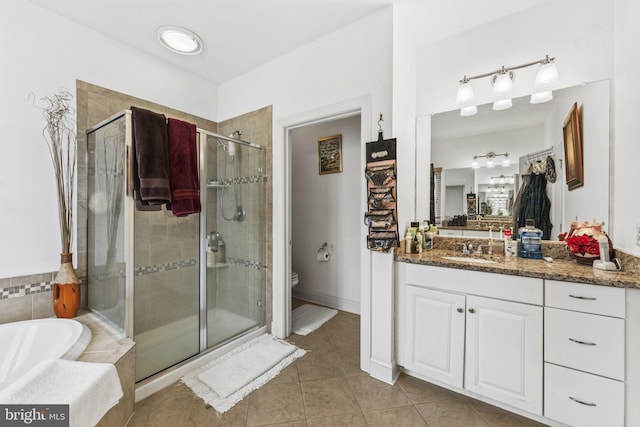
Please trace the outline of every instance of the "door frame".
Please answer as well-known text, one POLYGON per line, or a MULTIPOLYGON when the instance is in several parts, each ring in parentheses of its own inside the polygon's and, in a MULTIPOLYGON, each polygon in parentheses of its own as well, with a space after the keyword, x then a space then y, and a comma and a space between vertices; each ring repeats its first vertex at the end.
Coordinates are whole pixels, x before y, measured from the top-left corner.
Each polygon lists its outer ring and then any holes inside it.
MULTIPOLYGON (((361 153, 361 169, 364 170, 366 149, 365 143, 371 140, 371 119, 372 103, 371 96, 364 96, 294 115, 277 120, 274 130, 273 159, 273 256, 272 260, 273 272, 272 306, 273 310, 271 330, 274 335, 280 338, 284 338, 291 334, 291 240, 291 212, 292 146, 291 131, 300 127, 360 115, 361 153)), ((370 301, 370 283, 371 257, 364 244, 361 246, 360 277, 361 346, 361 355, 369 353, 370 341, 361 338, 369 335, 370 301)), ((360 195, 361 212, 366 211, 365 181, 361 180, 363 188, 360 195)), ((361 226, 360 233, 362 243, 366 238, 366 228, 361 226)))

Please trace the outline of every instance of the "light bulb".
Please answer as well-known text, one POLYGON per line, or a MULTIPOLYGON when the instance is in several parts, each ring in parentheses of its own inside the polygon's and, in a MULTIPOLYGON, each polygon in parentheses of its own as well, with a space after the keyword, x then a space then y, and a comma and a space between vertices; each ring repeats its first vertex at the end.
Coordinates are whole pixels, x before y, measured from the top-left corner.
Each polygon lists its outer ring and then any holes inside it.
POLYGON ((462 107, 460 110, 460 115, 464 117, 475 115, 477 112, 477 106, 473 105, 472 106, 462 107))
POLYGON ((547 102, 553 99, 552 90, 559 84, 559 74, 554 62, 547 56, 538 70, 535 77, 534 90, 529 103, 535 104, 547 102))
POLYGON ((509 99, 505 99, 493 102, 493 110, 499 111, 501 110, 505 110, 512 107, 512 101, 509 97, 509 99))
POLYGON ((503 67, 503 71, 496 75, 493 84, 493 88, 492 92, 494 100, 493 107, 494 110, 502 110, 510 108, 512 104, 511 98, 513 90, 513 73, 506 71, 503 67))
POLYGON ((475 98, 473 88, 465 76, 459 85, 456 97, 456 101, 457 105, 461 108, 460 113, 461 116, 469 116, 473 115, 477 113, 477 108, 475 102, 475 98))
POLYGON ((474 92, 472 86, 467 80, 459 85, 456 97, 456 101, 459 105, 463 106, 467 106, 474 103, 474 92))

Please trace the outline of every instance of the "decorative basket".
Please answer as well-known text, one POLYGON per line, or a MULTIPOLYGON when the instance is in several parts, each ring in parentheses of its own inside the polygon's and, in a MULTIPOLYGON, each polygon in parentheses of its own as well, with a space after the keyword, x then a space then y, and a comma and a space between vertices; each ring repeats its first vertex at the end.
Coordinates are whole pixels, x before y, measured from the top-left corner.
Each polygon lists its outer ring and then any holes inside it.
MULTIPOLYGON (((572 259, 576 260, 579 264, 591 266, 595 260, 600 259, 600 256, 586 253, 584 254, 578 253, 574 253, 570 251, 567 245, 567 252, 572 259)), ((609 243, 609 251, 610 259, 614 257, 613 245, 611 240, 609 236, 603 233, 607 238, 609 243)))
POLYGON ((585 265, 592 265, 594 261, 600 258, 599 256, 588 254, 576 254, 569 252, 568 252, 571 258, 575 260, 580 264, 585 265))

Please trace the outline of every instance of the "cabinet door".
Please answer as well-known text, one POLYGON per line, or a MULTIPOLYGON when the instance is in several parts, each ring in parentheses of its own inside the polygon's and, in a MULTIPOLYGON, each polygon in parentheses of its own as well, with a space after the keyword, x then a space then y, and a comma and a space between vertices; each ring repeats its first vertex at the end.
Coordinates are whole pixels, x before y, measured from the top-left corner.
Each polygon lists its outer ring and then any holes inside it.
POLYGON ((543 339, 542 307, 472 296, 467 296, 465 383, 465 389, 525 410, 542 416, 543 339))
POLYGON ((406 356, 405 367, 410 370, 429 378, 457 387, 462 388, 463 382, 464 351, 465 305, 465 295, 436 291, 407 285, 406 298, 406 320, 408 332, 406 343, 406 356))

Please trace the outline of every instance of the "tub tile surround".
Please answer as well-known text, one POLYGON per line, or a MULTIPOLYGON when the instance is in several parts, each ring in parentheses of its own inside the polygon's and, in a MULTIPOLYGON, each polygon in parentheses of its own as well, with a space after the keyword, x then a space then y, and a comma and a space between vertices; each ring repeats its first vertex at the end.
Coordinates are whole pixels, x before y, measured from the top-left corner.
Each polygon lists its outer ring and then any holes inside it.
POLYGON ((491 255, 480 255, 470 254, 469 257, 486 259, 495 261, 495 263, 480 264, 461 260, 451 260, 442 257, 461 255, 462 244, 485 244, 489 241, 481 239, 455 238, 450 237, 440 238, 436 236, 434 240, 434 249, 420 254, 405 254, 402 250, 396 249, 395 256, 396 260, 409 263, 439 266, 460 269, 547 279, 617 287, 640 288, 640 281, 637 275, 639 258, 617 251, 615 255, 620 258, 625 257, 622 261, 623 271, 604 271, 596 270, 589 266, 579 264, 568 256, 564 242, 543 242, 543 255, 552 257, 554 261, 550 263, 537 259, 526 259, 518 257, 505 257, 503 253, 491 255))
POLYGON ((107 412, 98 424, 99 427, 125 426, 132 416, 135 399, 135 344, 132 340, 124 338, 123 334, 116 330, 95 314, 84 311, 75 319, 87 326, 92 332, 92 340, 78 360, 83 362, 102 363, 110 363, 115 365, 123 391, 123 396, 119 402, 107 412))
MULTIPOLYGON (((54 316, 51 291, 54 278, 57 272, 21 276, 3 279, 0 280, 0 323, 5 323, 16 321, 43 318, 54 316)), ((86 288, 84 278, 79 278, 81 283, 81 294, 86 288)))

